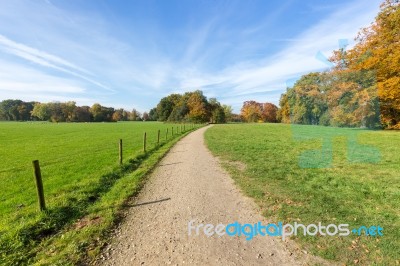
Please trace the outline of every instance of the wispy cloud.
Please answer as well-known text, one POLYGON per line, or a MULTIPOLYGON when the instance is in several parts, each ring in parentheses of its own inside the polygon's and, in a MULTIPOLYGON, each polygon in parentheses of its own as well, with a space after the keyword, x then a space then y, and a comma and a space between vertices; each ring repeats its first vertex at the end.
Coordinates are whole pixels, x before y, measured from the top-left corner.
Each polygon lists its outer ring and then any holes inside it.
POLYGON ((67 61, 57 56, 39 50, 20 43, 15 42, 11 40, 0 34, 0 49, 6 52, 40 65, 43 66, 55 69, 60 71, 82 79, 102 88, 113 92, 115 91, 109 88, 87 76, 92 74, 90 72, 67 61))
POLYGON ((376 1, 375 5, 370 5, 369 10, 364 8, 362 13, 359 11, 365 3, 361 1, 356 1, 345 6, 341 6, 339 10, 328 17, 323 19, 317 24, 298 35, 282 41, 289 41, 289 45, 279 52, 269 56, 256 59, 246 62, 240 62, 228 68, 222 70, 218 73, 200 73, 196 75, 189 75, 182 77, 181 86, 183 90, 196 87, 201 88, 206 87, 221 90, 225 101, 234 105, 237 111, 240 107, 241 103, 245 100, 253 99, 264 101, 271 101, 277 104, 281 93, 285 91, 286 87, 286 80, 298 77, 304 73, 326 69, 329 66, 316 56, 324 54, 329 56, 334 49, 338 49, 338 40, 347 38, 351 41, 356 35, 359 29, 368 25, 374 18, 378 10, 379 3, 376 1), (229 88, 229 92, 223 90, 224 87, 229 88))
MULTIPOLYGON (((161 19, 153 13, 144 14, 141 20, 137 21, 138 13, 121 18, 121 14, 104 4, 106 10, 100 10, 101 5, 96 2, 85 1, 92 8, 77 7, 71 2, 30 1, 18 0, 0 3, 0 91, 0 99, 25 97, 40 101, 65 100, 75 100, 80 104, 90 104, 98 102, 116 107, 135 108, 144 111, 154 106, 161 97, 173 92, 201 89, 210 97, 217 97, 224 103, 233 105, 238 112, 243 101, 252 99, 277 103, 281 94, 286 88, 286 81, 307 72, 324 69, 328 66, 316 57, 317 53, 328 56, 333 49, 338 49, 338 39, 353 39, 359 29, 368 25, 377 13, 380 0, 375 0, 367 5, 361 0, 355 0, 340 6, 334 5, 315 6, 309 10, 314 13, 329 12, 328 16, 319 18, 311 27, 307 26, 293 34, 273 31, 279 23, 290 23, 290 17, 285 16, 295 1, 282 4, 267 15, 260 13, 255 19, 251 18, 258 8, 248 10, 247 18, 237 6, 243 7, 240 1, 226 5, 222 3, 209 6, 196 18, 176 22, 172 29, 163 25, 181 17, 177 16, 161 19)), ((132 10, 142 3, 134 2, 130 3, 132 10)), ((267 1, 260 1, 259 5, 267 5, 267 1)), ((195 16, 198 10, 191 10, 195 16)))
POLYGON ((19 56, 24 57, 24 55, 30 55, 25 59, 31 60, 42 65, 44 61, 49 63, 45 66, 52 66, 55 64, 67 67, 87 74, 91 74, 87 71, 61 58, 47 53, 30 47, 13 41, 0 34, 0 45, 8 51, 14 54, 19 56))

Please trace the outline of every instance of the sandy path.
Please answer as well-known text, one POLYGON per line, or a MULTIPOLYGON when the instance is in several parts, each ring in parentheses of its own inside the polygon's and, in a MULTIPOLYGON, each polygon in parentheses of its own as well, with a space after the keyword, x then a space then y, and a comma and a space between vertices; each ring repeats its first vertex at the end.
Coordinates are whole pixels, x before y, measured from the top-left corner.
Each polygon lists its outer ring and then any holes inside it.
POLYGON ((313 264, 322 260, 297 251, 293 243, 284 242, 276 237, 259 236, 250 241, 246 241, 244 237, 219 236, 215 235, 208 237, 203 234, 188 236, 188 221, 195 219, 195 224, 208 223, 216 225, 220 223, 227 224, 237 221, 241 223, 255 223, 259 221, 267 222, 251 199, 246 197, 238 190, 229 176, 221 167, 217 159, 213 157, 204 144, 203 135, 208 126, 191 133, 176 144, 149 177, 148 181, 141 193, 129 209, 126 217, 115 233, 112 242, 104 251, 99 260, 99 265, 162 265, 166 264, 179 265, 183 264, 206 265, 300 265, 313 264))

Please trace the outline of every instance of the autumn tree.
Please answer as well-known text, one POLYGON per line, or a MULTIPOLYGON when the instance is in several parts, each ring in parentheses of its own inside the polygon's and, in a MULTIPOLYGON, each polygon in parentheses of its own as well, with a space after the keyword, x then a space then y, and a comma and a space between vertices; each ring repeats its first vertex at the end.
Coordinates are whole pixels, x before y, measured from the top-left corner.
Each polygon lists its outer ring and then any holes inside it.
POLYGON ((288 89, 286 93, 281 96, 280 105, 281 108, 278 113, 278 118, 287 123, 321 125, 327 125, 343 127, 365 127, 374 128, 379 127, 379 107, 376 93, 374 94, 374 84, 371 78, 371 73, 365 72, 357 72, 351 71, 345 68, 340 67, 327 72, 319 73, 312 73, 304 75, 295 83, 293 87, 288 89))
POLYGON ((259 103, 255 101, 245 101, 241 109, 241 116, 243 117, 246 122, 258 122, 262 117, 262 105, 259 103))
POLYGON ((277 119, 279 122, 286 123, 290 123, 290 108, 288 100, 288 96, 287 93, 285 93, 281 95, 279 103, 280 108, 279 109, 277 112, 277 119))
POLYGON ((183 94, 172 94, 161 99, 156 108, 151 109, 149 113, 149 119, 156 119, 160 121, 169 121, 173 122, 178 121, 197 122, 195 123, 208 122, 214 122, 223 123, 226 121, 224 108, 222 106, 214 97, 208 100, 201 90, 191 92, 187 92, 183 94))
POLYGON ((119 110, 115 110, 112 116, 112 121, 116 121, 114 122, 121 121, 123 118, 123 109, 117 109, 119 110))
POLYGON ((265 102, 267 103, 261 103, 254 101, 246 101, 245 103, 244 101, 241 111, 241 115, 246 122, 270 122, 274 123, 277 122, 277 117, 278 107, 275 105, 271 103, 265 102))
POLYGON ((134 107, 130 113, 129 120, 132 121, 136 121, 138 117, 140 117, 139 113, 134 107))
POLYGON ((400 129, 400 30, 400 2, 396 0, 386 0, 381 6, 381 10, 371 26, 362 30, 356 39, 357 43, 352 49, 348 50, 342 48, 334 52, 330 60, 335 64, 331 70, 320 73, 311 73, 303 76, 281 96, 278 117, 282 122, 291 123, 328 125, 337 126, 378 128, 383 127, 400 129))
MULTIPOLYGON (((361 31, 356 39, 358 41, 354 48, 347 51, 340 50, 336 51, 331 59, 335 64, 343 70, 348 70, 356 72, 369 72, 375 74, 377 95, 379 99, 381 118, 381 123, 388 128, 395 128, 400 129, 400 7, 400 2, 397 0, 387 0, 381 5, 381 9, 374 23, 369 27, 365 28, 361 31)), ((360 95, 364 100, 366 96, 360 95)), ((374 108, 373 104, 368 108, 374 108)), ((374 95, 370 87, 371 94, 374 95)))
POLYGON ((277 113, 278 107, 275 105, 271 103, 264 103, 262 106, 262 114, 261 116, 263 121, 265 122, 276 123, 277 121, 277 113))
POLYGON ((144 122, 145 121, 149 120, 149 114, 147 112, 143 112, 142 118, 144 122))
POLYGON ((204 122, 208 121, 209 116, 208 103, 206 98, 201 91, 196 91, 191 94, 189 98, 188 97, 187 105, 189 109, 188 117, 191 121, 198 122, 204 122))
POLYGON ((70 101, 66 102, 60 103, 61 112, 63 116, 63 121, 71 122, 73 121, 73 117, 74 111, 76 108, 76 102, 74 101, 70 101))

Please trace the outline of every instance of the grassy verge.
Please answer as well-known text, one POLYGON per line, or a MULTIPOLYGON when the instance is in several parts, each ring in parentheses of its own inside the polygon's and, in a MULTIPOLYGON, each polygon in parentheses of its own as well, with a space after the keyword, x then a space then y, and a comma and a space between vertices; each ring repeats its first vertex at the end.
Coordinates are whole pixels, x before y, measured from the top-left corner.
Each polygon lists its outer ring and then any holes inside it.
POLYGON ((306 126, 297 127, 279 124, 242 124, 240 125, 218 125, 206 131, 206 142, 213 153, 225 161, 224 165, 232 175, 237 183, 247 195, 253 197, 263 210, 263 214, 272 222, 315 224, 350 224, 350 229, 364 225, 369 226, 378 225, 384 228, 384 235, 380 237, 350 235, 346 237, 304 236, 292 237, 311 253, 321 256, 327 259, 348 264, 375 265, 399 265, 400 235, 400 132, 390 131, 374 131, 306 126), (319 149, 325 152, 323 160, 315 162, 318 156, 311 156, 319 149))
MULTIPOLYGON (((128 198, 135 195, 140 189, 146 175, 175 143, 189 132, 182 134, 169 135, 168 141, 161 141, 160 145, 155 145, 153 139, 146 154, 139 152, 129 159, 125 159, 122 166, 106 167, 99 163, 98 168, 106 171, 96 177, 92 176, 89 180, 75 179, 69 179, 69 186, 60 186, 50 199, 49 209, 41 213, 33 212, 29 215, 20 214, 16 220, 15 230, 2 228, 0 236, 0 265, 72 265, 93 260, 99 252, 106 239, 108 231, 118 220, 119 212, 128 198)), ((7 224, 8 228, 13 228, 12 224, 7 224)), ((53 183, 55 189, 58 183, 53 183)), ((96 167, 91 164, 88 168, 96 167)))

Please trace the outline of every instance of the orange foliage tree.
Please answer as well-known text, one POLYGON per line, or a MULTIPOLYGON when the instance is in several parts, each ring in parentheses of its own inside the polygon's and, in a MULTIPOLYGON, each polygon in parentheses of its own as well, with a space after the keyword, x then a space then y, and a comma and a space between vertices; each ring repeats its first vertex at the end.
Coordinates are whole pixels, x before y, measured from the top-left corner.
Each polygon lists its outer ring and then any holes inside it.
POLYGON ((278 107, 275 105, 271 103, 264 103, 262 106, 262 120, 266 122, 270 122, 273 123, 277 122, 277 113, 278 107))
POLYGON ((259 103, 255 101, 251 100, 253 101, 245 101, 243 104, 241 111, 241 115, 245 121, 250 122, 256 122, 260 121, 267 122, 277 122, 277 115, 278 107, 271 103, 259 103))
POLYGON ((354 71, 372 71, 376 74, 377 90, 380 103, 381 121, 384 127, 400 129, 400 2, 397 0, 386 0, 381 6, 381 10, 376 18, 376 21, 369 27, 365 28, 361 31, 356 39, 358 42, 353 49, 345 52, 341 50, 335 51, 332 60, 339 68, 354 71))
POLYGON ((330 60, 336 65, 329 71, 321 73, 310 73, 301 77, 292 88, 288 88, 287 92, 281 96, 278 119, 286 123, 312 124, 338 126, 378 128, 389 128, 400 129, 400 0, 385 0, 375 22, 361 31, 356 39, 357 43, 351 50, 340 49, 334 52, 330 60))

